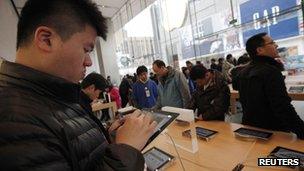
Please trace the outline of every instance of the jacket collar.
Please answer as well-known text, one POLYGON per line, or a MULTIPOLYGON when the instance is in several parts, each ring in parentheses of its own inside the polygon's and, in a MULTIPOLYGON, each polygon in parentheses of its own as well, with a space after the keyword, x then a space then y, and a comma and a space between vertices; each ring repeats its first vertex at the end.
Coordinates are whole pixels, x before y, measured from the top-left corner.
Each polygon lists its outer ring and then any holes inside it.
POLYGON ((25 89, 29 89, 41 95, 54 97, 65 101, 78 103, 79 101, 80 86, 77 84, 68 81, 64 79, 42 72, 26 66, 19 64, 6 61, 2 62, 0 72, 1 76, 0 79, 8 83, 9 84, 14 85, 25 88, 25 89))
POLYGON ((284 68, 283 64, 282 64, 278 62, 273 58, 268 56, 255 56, 252 61, 253 64, 260 63, 268 64, 274 66, 280 70, 281 71, 285 70, 284 69, 284 68))

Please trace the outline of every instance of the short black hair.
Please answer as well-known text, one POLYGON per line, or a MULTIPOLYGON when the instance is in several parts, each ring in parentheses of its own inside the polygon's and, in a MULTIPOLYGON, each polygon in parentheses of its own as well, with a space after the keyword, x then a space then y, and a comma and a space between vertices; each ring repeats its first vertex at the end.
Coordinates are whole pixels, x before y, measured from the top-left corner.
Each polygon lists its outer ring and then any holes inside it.
POLYGON ((106 79, 101 75, 97 73, 93 72, 93 73, 88 74, 83 80, 81 83, 81 88, 84 89, 92 85, 96 86, 95 87, 95 89, 98 89, 102 91, 105 91, 106 88, 110 86, 110 85, 106 79))
POLYGON ((232 54, 228 54, 226 57, 226 60, 228 60, 233 57, 232 54))
POLYGON ((218 62, 220 62, 224 61, 224 58, 220 58, 219 57, 218 62))
POLYGON ((213 58, 212 57, 211 62, 215 62, 217 61, 213 58))
POLYGON ((253 58, 257 55, 257 51, 256 51, 258 47, 262 47, 264 45, 264 41, 263 37, 267 35, 267 33, 263 32, 264 33, 260 33, 253 36, 248 39, 246 43, 246 50, 251 58, 253 58))
POLYGON ((143 64, 142 66, 139 66, 136 71, 137 75, 139 75, 145 72, 148 72, 147 66, 146 68, 143 64))
POLYGON ((153 62, 153 65, 155 65, 159 68, 164 67, 166 67, 165 63, 161 60, 157 60, 153 62))
POLYGON ((188 61, 186 61, 186 64, 190 64, 193 65, 192 62, 188 61))
POLYGON ((55 30, 59 35, 63 41, 68 40, 74 33, 83 31, 86 25, 89 25, 96 29, 97 35, 103 37, 101 38, 106 39, 107 27, 106 20, 98 9, 97 5, 90 0, 28 0, 22 9, 20 17, 18 22, 17 45, 17 49, 28 44, 30 40, 32 40, 36 29, 41 26, 46 26, 51 28, 55 30))
POLYGON ((239 57, 237 61, 237 65, 244 64, 245 64, 251 61, 250 57, 244 55, 240 57, 239 57))
POLYGON ((195 80, 205 78, 205 76, 208 71, 203 65, 196 65, 193 67, 192 68, 190 72, 190 78, 195 81, 195 80))

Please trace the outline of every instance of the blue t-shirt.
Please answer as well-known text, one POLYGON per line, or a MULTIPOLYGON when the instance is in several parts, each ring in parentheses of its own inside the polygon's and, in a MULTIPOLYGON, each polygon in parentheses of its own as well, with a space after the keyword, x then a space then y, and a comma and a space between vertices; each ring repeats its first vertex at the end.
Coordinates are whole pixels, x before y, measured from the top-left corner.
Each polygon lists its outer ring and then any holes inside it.
POLYGON ((149 79, 146 83, 142 83, 141 81, 137 81, 137 82, 133 84, 132 93, 132 98, 135 104, 135 108, 136 107, 140 109, 145 108, 149 108, 153 107, 156 103, 157 97, 158 96, 157 91, 157 86, 155 82, 149 79))

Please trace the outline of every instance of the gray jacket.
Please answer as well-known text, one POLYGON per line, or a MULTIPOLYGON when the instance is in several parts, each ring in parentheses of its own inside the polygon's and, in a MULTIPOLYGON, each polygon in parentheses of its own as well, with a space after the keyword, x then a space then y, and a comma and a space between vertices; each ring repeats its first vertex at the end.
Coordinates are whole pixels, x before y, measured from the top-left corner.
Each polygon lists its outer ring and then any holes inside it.
POLYGON ((185 77, 181 72, 176 70, 169 66, 168 67, 168 75, 163 77, 159 77, 158 92, 158 97, 156 105, 152 108, 156 109, 160 109, 161 107, 168 106, 174 107, 185 108, 189 102, 190 100, 190 94, 186 78, 185 77))

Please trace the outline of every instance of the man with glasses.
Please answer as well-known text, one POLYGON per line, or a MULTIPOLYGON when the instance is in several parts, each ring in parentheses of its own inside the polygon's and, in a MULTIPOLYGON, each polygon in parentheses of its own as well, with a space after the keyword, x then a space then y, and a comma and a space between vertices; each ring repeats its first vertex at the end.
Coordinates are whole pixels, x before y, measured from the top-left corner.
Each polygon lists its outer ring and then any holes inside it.
POLYGON ((249 38, 246 44, 246 49, 252 60, 252 62, 241 71, 234 81, 234 89, 239 90, 241 103, 243 108, 243 116, 242 120, 243 124, 274 130, 292 132, 297 134, 298 138, 304 139, 304 122, 297 114, 294 108, 291 104, 291 99, 288 95, 284 81, 284 78, 281 72, 283 68, 282 64, 275 59, 280 57, 277 50, 278 46, 267 33, 260 33, 249 38))

